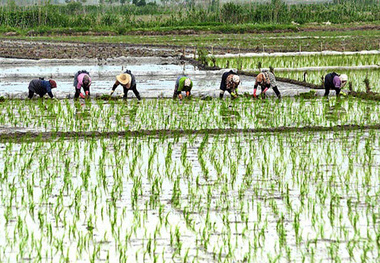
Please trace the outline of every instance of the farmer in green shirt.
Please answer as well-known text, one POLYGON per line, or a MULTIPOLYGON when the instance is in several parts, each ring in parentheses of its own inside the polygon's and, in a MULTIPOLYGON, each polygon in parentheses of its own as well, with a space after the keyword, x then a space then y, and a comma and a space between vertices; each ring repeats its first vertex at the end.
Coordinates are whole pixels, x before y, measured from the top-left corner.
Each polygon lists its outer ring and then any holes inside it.
POLYGON ((175 86, 174 94, 173 95, 173 99, 175 99, 178 95, 178 97, 181 101, 183 97, 181 93, 184 91, 186 92, 186 97, 189 97, 190 95, 191 90, 193 86, 193 84, 191 80, 186 76, 179 76, 176 81, 175 86))

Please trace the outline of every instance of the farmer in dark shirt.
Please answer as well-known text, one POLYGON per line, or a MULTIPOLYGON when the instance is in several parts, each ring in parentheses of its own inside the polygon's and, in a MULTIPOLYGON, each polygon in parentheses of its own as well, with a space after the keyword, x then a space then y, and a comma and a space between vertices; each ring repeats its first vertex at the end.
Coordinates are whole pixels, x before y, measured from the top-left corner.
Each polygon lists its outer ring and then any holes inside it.
POLYGON ((48 81, 46 81, 42 79, 33 79, 29 84, 29 88, 28 86, 29 93, 28 98, 31 99, 32 99, 35 93, 42 97, 46 94, 47 94, 51 97, 49 98, 54 98, 54 96, 52 92, 52 89, 57 87, 57 85, 55 81, 51 79, 48 81))
POLYGON ((126 99, 127 97, 128 91, 131 90, 133 91, 138 100, 142 100, 141 99, 139 92, 137 91, 135 77, 131 72, 130 70, 126 70, 125 73, 119 74, 121 75, 116 76, 116 81, 113 86, 110 95, 112 96, 118 85, 120 85, 123 87, 124 93, 123 98, 126 99))
POLYGON ((346 74, 338 75, 337 73, 333 72, 328 74, 325 76, 324 86, 325 84, 325 92, 324 96, 327 97, 328 97, 330 89, 334 89, 336 91, 336 95, 339 96, 340 94, 341 88, 344 87, 347 82, 347 80, 348 78, 346 74))
POLYGON ((228 91, 231 95, 232 99, 234 99, 238 97, 237 90, 237 88, 240 83, 240 77, 235 73, 231 70, 227 72, 225 72, 222 76, 222 78, 220 86, 220 98, 223 98, 225 91, 228 91))

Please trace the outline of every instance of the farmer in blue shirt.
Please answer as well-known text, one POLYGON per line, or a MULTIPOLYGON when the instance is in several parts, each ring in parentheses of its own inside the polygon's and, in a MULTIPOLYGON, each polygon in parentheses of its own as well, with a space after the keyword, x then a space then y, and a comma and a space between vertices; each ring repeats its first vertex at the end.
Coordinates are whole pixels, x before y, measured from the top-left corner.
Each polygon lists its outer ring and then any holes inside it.
POLYGON ((29 84, 29 88, 28 86, 29 93, 28 98, 31 99, 33 98, 34 94, 35 93, 36 93, 41 97, 42 97, 46 94, 47 94, 51 97, 49 98, 54 98, 54 96, 52 92, 52 89, 57 87, 57 85, 55 81, 51 79, 48 81, 46 81, 42 79, 33 79, 29 84))

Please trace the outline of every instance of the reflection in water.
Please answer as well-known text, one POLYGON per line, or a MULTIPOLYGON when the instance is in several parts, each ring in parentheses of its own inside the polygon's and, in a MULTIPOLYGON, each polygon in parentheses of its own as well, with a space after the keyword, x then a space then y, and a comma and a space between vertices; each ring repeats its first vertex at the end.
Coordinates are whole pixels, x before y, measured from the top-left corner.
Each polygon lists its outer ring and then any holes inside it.
POLYGON ((132 123, 136 121, 135 120, 137 114, 138 104, 133 104, 133 105, 129 110, 129 116, 130 120, 132 123))
POLYGON ((227 106, 227 104, 222 104, 220 110, 220 114, 223 122, 231 127, 235 127, 237 124, 237 123, 241 118, 241 116, 239 112, 231 105, 227 106))
POLYGON ((326 117, 327 120, 333 121, 337 121, 347 114, 346 110, 343 106, 342 104, 343 100, 341 98, 337 97, 336 100, 330 101, 332 100, 326 99, 323 100, 324 106, 324 113, 326 117))
POLYGON ((88 99, 84 101, 80 100, 75 100, 74 103, 75 109, 74 118, 80 123, 79 125, 85 130, 89 130, 93 129, 93 125, 97 126, 97 123, 93 123, 87 120, 91 120, 92 116, 91 112, 92 104, 90 99, 88 99))
POLYGON ((85 119, 89 119, 91 116, 91 107, 92 105, 91 100, 82 101, 78 100, 77 99, 74 103, 75 110, 74 115, 76 118, 85 119))

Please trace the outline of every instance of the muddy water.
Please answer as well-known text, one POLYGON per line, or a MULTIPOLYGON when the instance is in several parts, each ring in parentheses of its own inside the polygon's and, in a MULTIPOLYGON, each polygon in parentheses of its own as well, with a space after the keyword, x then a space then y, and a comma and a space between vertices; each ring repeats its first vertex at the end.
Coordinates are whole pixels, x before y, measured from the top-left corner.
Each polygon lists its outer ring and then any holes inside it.
MULTIPOLYGON (((221 76, 225 70, 209 71, 200 70, 195 66, 187 64, 175 58, 126 58, 124 57, 116 59, 100 60, 95 59, 83 60, 76 59, 54 60, 34 60, 0 59, 0 96, 11 98, 27 98, 27 88, 30 80, 40 77, 47 79, 52 78, 56 80, 59 88, 53 91, 56 97, 61 98, 72 98, 74 93, 73 82, 73 75, 79 70, 85 69, 91 73, 93 83, 91 87, 91 91, 94 96, 100 96, 109 93, 115 80, 115 76, 128 69, 135 75, 137 83, 137 88, 143 98, 156 98, 163 97, 168 98, 172 96, 174 88, 175 81, 178 76, 184 73, 191 77, 194 83, 192 92, 194 96, 209 96, 214 97, 218 96, 221 76)), ((284 96, 293 96, 297 94, 310 91, 309 89, 296 85, 285 83, 279 83, 279 89, 284 96)), ((241 93, 247 92, 252 93, 252 89, 254 84, 254 78, 251 77, 241 76, 242 82, 239 91, 241 93)), ((116 91, 116 95, 122 95, 123 92, 120 86, 116 91)), ((273 91, 269 90, 267 95, 274 95, 273 91)), ((131 92, 130 96, 135 97, 131 92)))

